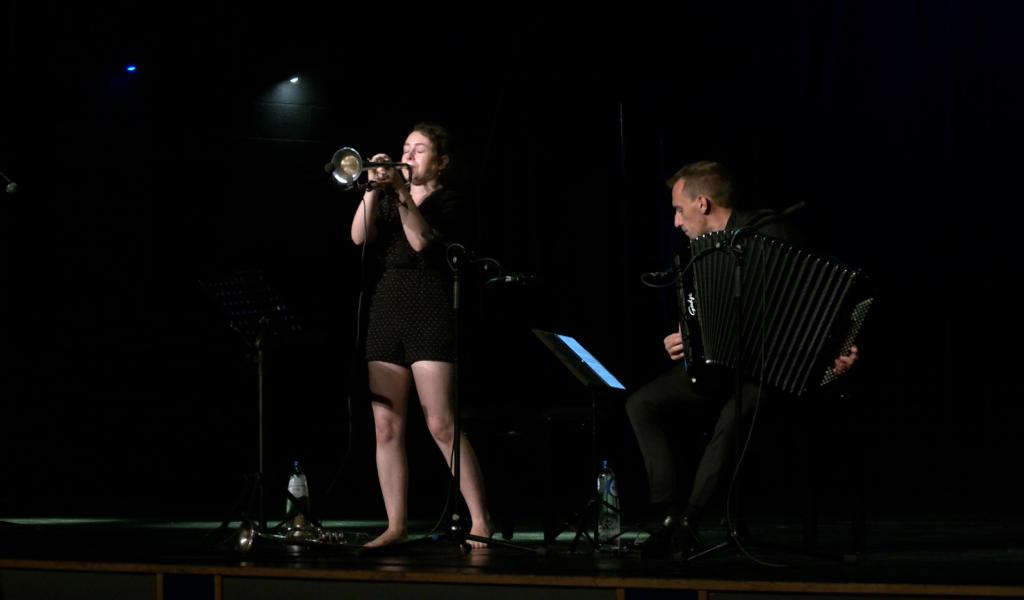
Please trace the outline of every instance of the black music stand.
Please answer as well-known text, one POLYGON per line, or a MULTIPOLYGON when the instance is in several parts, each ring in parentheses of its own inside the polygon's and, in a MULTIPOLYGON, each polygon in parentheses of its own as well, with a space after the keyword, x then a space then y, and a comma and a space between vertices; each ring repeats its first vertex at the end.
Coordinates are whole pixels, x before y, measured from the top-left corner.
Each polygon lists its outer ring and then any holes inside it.
POLYGON ((287 307, 277 292, 273 289, 259 269, 239 271, 227 278, 199 283, 220 306, 228 320, 229 326, 241 336, 251 352, 248 357, 257 365, 257 426, 258 434, 257 457, 257 471, 247 477, 247 482, 237 502, 218 530, 226 530, 236 515, 245 527, 246 522, 254 523, 255 533, 265 533, 267 529, 266 516, 264 510, 264 485, 263 481, 264 465, 264 354, 268 341, 277 337, 294 337, 303 332, 302 325, 297 318, 287 307))
MULTIPOLYGON (((625 387, 588 351, 573 337, 534 328, 533 332, 559 360, 590 392, 591 404, 591 447, 592 481, 596 480, 598 473, 598 400, 600 393, 612 390, 624 391, 625 387)), ((598 549, 600 544, 598 533, 598 513, 602 505, 619 513, 619 508, 609 505, 602 499, 596 487, 592 486, 593 493, 584 508, 579 512, 574 527, 576 534, 572 544, 573 551, 582 536, 587 538, 593 549, 598 549), (588 531, 587 525, 592 517, 594 521, 593 532, 588 531)), ((556 532, 553 537, 558 537, 556 532)))

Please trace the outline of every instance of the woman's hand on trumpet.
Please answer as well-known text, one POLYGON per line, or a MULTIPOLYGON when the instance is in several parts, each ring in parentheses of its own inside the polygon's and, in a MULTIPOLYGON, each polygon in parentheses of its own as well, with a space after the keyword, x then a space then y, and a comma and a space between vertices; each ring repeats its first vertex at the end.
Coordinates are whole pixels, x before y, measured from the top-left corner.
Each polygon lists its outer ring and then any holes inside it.
MULTIPOLYGON (((375 167, 367 169, 368 189, 372 190, 382 187, 386 187, 394 175, 394 169, 386 167, 375 167)), ((371 158, 370 162, 392 162, 390 157, 384 153, 378 153, 371 158)))
MULTIPOLYGON (((397 190, 408 187, 408 183, 406 177, 401 168, 389 167, 373 167, 367 169, 369 186, 371 189, 382 188, 391 188, 397 190)), ((392 162, 392 160, 387 154, 379 153, 372 157, 369 162, 373 163, 384 162, 392 162)))

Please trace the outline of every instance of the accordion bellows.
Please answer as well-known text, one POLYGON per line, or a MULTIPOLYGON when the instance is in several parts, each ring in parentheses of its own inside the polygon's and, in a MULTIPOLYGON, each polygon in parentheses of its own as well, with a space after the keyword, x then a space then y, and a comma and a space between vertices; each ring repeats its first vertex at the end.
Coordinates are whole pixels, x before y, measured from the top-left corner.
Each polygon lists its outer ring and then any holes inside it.
POLYGON ((850 349, 873 301, 863 274, 833 258, 816 255, 784 241, 757 234, 746 236, 738 241, 743 257, 741 285, 742 329, 742 353, 737 352, 737 317, 733 301, 736 259, 732 252, 722 250, 733 240, 734 231, 706 233, 690 242, 693 257, 709 252, 694 262, 691 277, 681 277, 680 300, 684 318, 682 322, 688 373, 696 377, 702 365, 720 365, 732 368, 741 363, 743 373, 776 389, 799 395, 813 388, 829 384, 835 377, 832 370, 833 359, 850 349))

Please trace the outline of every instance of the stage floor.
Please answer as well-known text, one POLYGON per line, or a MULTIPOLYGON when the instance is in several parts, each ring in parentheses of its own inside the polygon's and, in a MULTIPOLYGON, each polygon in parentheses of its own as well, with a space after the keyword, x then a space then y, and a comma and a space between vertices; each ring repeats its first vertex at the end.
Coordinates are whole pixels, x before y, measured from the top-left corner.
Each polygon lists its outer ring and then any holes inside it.
MULTIPOLYGON (((731 545, 693 562, 674 558, 643 560, 631 545, 646 538, 646 533, 627 533, 621 552, 594 551, 585 538, 573 549, 573 531, 563 532, 555 543, 545 546, 539 526, 515 532, 511 541, 532 551, 497 547, 479 548, 465 554, 450 542, 428 540, 370 553, 359 551, 355 545, 296 547, 259 539, 244 556, 235 547, 238 523, 218 532, 218 522, 165 519, 78 519, 44 518, 3 520, 0 543, 0 598, 22 598, 10 587, 33 571, 150 574, 159 577, 160 598, 180 597, 171 592, 162 595, 173 578, 190 577, 204 590, 203 578, 216 578, 216 598, 225 597, 226 579, 250 578, 316 581, 377 582, 604 590, 614 590, 616 597, 642 597, 641 590, 675 590, 699 595, 750 592, 888 595, 1024 596, 1024 516, 1015 514, 955 515, 882 515, 869 520, 864 552, 852 553, 850 522, 822 517, 818 532, 818 556, 803 553, 801 523, 768 515, 748 517, 751 541, 747 556, 731 545)), ((358 544, 382 529, 382 521, 325 521, 324 525, 358 544)), ((726 530, 716 525, 704 528, 705 542, 721 542, 726 530)), ((412 523, 412 538, 427 535, 433 523, 412 523)))

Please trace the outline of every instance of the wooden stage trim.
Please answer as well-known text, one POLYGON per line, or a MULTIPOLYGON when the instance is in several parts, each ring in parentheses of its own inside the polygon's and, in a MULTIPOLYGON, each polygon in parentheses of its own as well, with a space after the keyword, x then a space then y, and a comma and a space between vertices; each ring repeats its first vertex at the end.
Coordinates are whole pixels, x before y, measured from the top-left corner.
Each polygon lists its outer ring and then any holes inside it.
POLYGON ((560 587, 584 588, 692 590, 700 592, 760 592, 871 595, 988 597, 1024 597, 1024 586, 958 585, 829 582, 739 581, 708 579, 556 575, 518 575, 481 573, 475 568, 450 572, 430 572, 397 570, 393 567, 376 570, 334 570, 310 568, 283 568, 252 566, 198 566, 174 564, 148 564, 20 560, 0 559, 0 569, 91 572, 137 574, 152 574, 160 580, 167 575, 209 575, 219 582, 225 578, 259 578, 372 582, 455 584, 468 585, 560 587))

